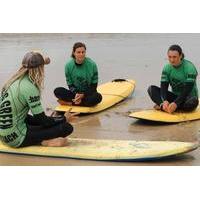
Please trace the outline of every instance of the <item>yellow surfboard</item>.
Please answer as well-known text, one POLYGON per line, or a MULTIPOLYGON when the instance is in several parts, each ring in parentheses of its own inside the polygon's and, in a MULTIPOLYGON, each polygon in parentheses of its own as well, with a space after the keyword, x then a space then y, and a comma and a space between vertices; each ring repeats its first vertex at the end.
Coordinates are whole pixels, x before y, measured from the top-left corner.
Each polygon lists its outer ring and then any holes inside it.
POLYGON ((122 81, 118 80, 120 81, 114 81, 103 84, 99 86, 98 85, 97 91, 102 94, 102 98, 103 97, 101 102, 95 106, 91 107, 76 106, 72 106, 60 105, 55 108, 55 111, 61 111, 65 112, 72 108, 71 112, 88 113, 93 113, 101 111, 106 109, 112 106, 126 98, 134 91, 135 85, 135 81, 133 80, 126 80, 122 81))
POLYGON ((195 110, 191 112, 184 112, 178 111, 180 112, 175 112, 171 114, 161 111, 153 109, 140 111, 138 112, 133 112, 128 116, 134 118, 146 120, 153 121, 163 122, 170 123, 174 123, 183 122, 187 121, 196 120, 200 119, 200 107, 198 106, 199 107, 195 110))
POLYGON ((198 148, 199 144, 195 143, 187 142, 165 141, 142 141, 120 140, 102 140, 88 139, 68 138, 68 145, 64 147, 51 147, 35 146, 20 148, 12 148, 0 143, 0 152, 6 153, 19 154, 40 156, 57 157, 71 158, 82 159, 96 160, 129 161, 144 161, 151 160, 168 157, 188 152, 198 148))

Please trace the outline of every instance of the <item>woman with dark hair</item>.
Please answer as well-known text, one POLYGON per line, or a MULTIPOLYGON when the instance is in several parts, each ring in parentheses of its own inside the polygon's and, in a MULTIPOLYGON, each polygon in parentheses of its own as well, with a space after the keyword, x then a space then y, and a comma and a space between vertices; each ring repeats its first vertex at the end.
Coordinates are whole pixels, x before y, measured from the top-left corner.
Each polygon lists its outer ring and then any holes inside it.
POLYGON ((44 58, 40 53, 36 52, 28 52, 24 57, 20 68, 5 84, 1 92, 0 101, 0 138, 4 144, 13 147, 22 147, 34 145, 53 146, 65 146, 67 141, 66 137, 72 133, 73 129, 72 125, 69 122, 73 116, 72 114, 66 113, 63 117, 57 118, 50 117, 45 115, 44 110, 41 103, 41 92, 43 88, 44 74, 44 65, 49 64, 51 59, 47 58, 44 58), (28 114, 31 110, 32 115, 28 114))
POLYGON ((169 47, 167 55, 168 57, 169 63, 165 65, 162 72, 161 81, 161 87, 153 86, 148 87, 148 93, 153 102, 157 105, 154 106, 155 109, 160 109, 165 112, 172 113, 177 110, 190 111, 196 109, 199 103, 198 96, 198 88, 197 90, 196 80, 198 73, 195 66, 188 60, 184 59, 184 55, 180 46, 178 45, 173 45, 169 47), (172 92, 168 91, 168 86, 171 85, 172 92))
POLYGON ((54 93, 57 98, 59 103, 69 105, 90 106, 94 106, 99 103, 100 103, 102 99, 102 95, 101 94, 97 92, 98 78, 98 71, 96 63, 91 59, 87 57, 86 56, 86 47, 84 43, 79 42, 74 44, 71 57, 73 57, 66 63, 65 67, 65 71, 66 81, 69 88, 70 89, 67 89, 63 87, 59 87, 54 90, 54 93))

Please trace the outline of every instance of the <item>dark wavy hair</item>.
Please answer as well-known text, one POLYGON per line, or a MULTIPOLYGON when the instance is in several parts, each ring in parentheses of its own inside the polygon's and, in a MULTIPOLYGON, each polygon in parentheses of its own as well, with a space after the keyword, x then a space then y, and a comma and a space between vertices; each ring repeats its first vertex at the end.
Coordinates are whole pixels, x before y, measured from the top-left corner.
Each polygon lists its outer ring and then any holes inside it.
POLYGON ((86 45, 85 44, 81 42, 78 42, 74 44, 73 47, 71 57, 74 58, 75 58, 74 53, 75 52, 77 48, 84 47, 85 51, 86 49, 86 45))
POLYGON ((180 46, 175 44, 176 45, 171 45, 168 50, 168 52, 171 51, 176 51, 180 54, 178 55, 182 55, 181 61, 183 59, 184 59, 185 56, 183 52, 181 47, 180 46))

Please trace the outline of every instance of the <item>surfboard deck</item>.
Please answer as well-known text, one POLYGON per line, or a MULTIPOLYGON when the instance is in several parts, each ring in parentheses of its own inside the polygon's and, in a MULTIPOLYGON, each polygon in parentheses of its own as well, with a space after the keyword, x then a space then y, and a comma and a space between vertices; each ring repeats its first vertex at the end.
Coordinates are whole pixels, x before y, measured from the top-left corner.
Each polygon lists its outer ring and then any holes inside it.
POLYGON ((175 112, 171 114, 161 111, 153 109, 140 111, 138 112, 133 112, 128 116, 134 118, 146 120, 153 121, 162 122, 171 123, 175 123, 189 121, 196 120, 200 119, 200 107, 198 106, 199 107, 195 110, 191 112, 175 112))
POLYGON ((68 138, 68 145, 64 147, 52 147, 34 146, 19 148, 12 148, 0 143, 0 152, 7 153, 29 155, 41 156, 56 157, 71 158, 80 159, 95 160, 114 161, 144 161, 158 159, 172 156, 185 153, 193 150, 199 147, 197 143, 186 142, 166 141, 142 141, 120 140, 106 140, 86 139, 72 138, 68 138))
POLYGON ((67 112, 70 108, 72 108, 71 112, 88 113, 93 113, 101 111, 106 109, 114 105, 128 97, 134 90, 135 86, 135 81, 133 80, 125 80, 127 81, 123 81, 115 82, 116 81, 106 83, 98 86, 97 91, 102 94, 102 101, 98 104, 96 106, 90 107, 76 106, 58 105, 55 109, 55 111, 67 112))

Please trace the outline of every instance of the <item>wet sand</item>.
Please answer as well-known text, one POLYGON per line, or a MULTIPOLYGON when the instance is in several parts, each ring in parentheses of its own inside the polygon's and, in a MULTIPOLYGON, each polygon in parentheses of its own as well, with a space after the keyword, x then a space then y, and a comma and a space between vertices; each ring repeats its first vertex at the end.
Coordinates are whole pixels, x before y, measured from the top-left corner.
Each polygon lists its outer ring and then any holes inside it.
MULTIPOLYGON (((52 60, 51 65, 47 66, 45 82, 45 89, 43 95, 43 104, 45 108, 53 108, 56 104, 56 100, 53 94, 53 88, 60 86, 65 86, 64 65, 71 52, 71 48, 74 42, 81 41, 86 43, 88 56, 95 60, 98 65, 99 71, 100 83, 106 82, 116 78, 130 78, 136 80, 136 89, 131 97, 111 108, 99 113, 80 117, 73 123, 75 130, 71 137, 106 139, 138 140, 181 141, 187 141, 192 142, 198 140, 198 130, 200 126, 200 121, 187 122, 176 124, 165 124, 153 123, 141 121, 128 117, 130 111, 141 110, 145 108, 151 108, 153 105, 148 96, 146 90, 150 84, 159 85, 161 70, 166 61, 166 52, 169 45, 176 43, 182 45, 186 58, 192 61, 196 66, 200 66, 199 53, 200 34, 0 34, 0 87, 6 79, 17 70, 23 56, 28 51, 35 49, 39 49, 46 54, 50 56, 52 60)), ((119 165, 200 165, 199 150, 198 150, 173 158, 151 162, 111 162, 93 161, 70 159, 28 156, 4 154, 0 154, 0 165, 119 165)))

